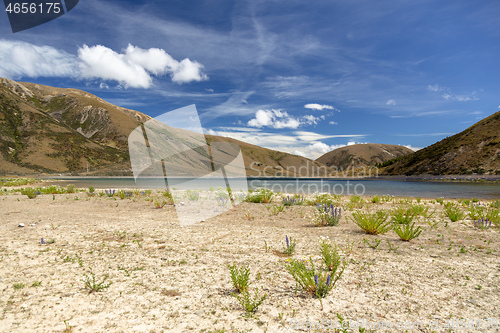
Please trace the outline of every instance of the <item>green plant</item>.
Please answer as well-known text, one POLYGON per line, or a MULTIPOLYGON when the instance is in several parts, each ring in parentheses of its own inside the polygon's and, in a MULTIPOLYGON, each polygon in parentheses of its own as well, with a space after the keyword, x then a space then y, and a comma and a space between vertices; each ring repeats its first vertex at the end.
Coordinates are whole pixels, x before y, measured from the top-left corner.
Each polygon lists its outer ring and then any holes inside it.
POLYGON ((368 241, 368 240, 363 238, 363 240, 369 247, 373 249, 377 249, 381 242, 381 240, 379 239, 375 239, 373 242, 373 244, 368 241))
POLYGON ((267 203, 271 202, 274 192, 271 190, 264 188, 260 188, 248 194, 248 195, 245 200, 245 201, 249 202, 258 203, 267 203))
POLYGON ((164 207, 167 203, 167 201, 163 199, 159 198, 155 198, 153 201, 154 206, 156 209, 160 209, 164 207))
POLYGON ((408 224, 412 222, 415 216, 415 213, 410 210, 406 210, 396 209, 392 211, 392 218, 391 220, 393 224, 408 224))
POLYGON ((236 289, 241 293, 242 292, 247 291, 248 288, 250 284, 249 278, 250 276, 250 270, 249 268, 244 266, 240 267, 236 266, 236 264, 232 264, 234 265, 228 265, 228 266, 230 273, 233 286, 236 289))
POLYGON ((28 196, 29 199, 33 199, 37 197, 40 192, 39 192, 32 188, 24 188, 22 189, 21 190, 21 194, 24 195, 28 196))
POLYGON ((398 224, 396 222, 393 226, 393 229, 400 238, 401 240, 406 241, 416 238, 421 234, 422 230, 420 226, 419 225, 416 229, 415 226, 415 222, 411 223, 403 224, 398 224))
POLYGON ((333 201, 339 201, 340 197, 337 196, 333 197, 328 193, 315 193, 307 198, 303 201, 308 205, 325 205, 329 206, 335 203, 335 204, 337 203, 333 201))
POLYGON ((21 289, 25 287, 25 284, 23 283, 14 283, 13 286, 15 290, 17 290, 21 289))
POLYGON ((35 281, 35 283, 34 281, 30 287, 36 287, 41 286, 42 282, 40 281, 35 281))
POLYGON ((372 203, 379 203, 381 202, 381 198, 377 195, 376 195, 372 197, 372 203))
POLYGON ((270 215, 277 215, 281 212, 283 212, 285 206, 283 205, 273 205, 270 209, 270 215))
POLYGON ((290 273, 295 280, 298 286, 300 286, 304 291, 313 295, 321 299, 325 297, 334 286, 343 273, 345 266, 345 261, 340 270, 337 270, 336 274, 322 269, 322 267, 316 268, 311 257, 309 260, 311 268, 307 268, 304 261, 292 259, 285 265, 286 270, 290 273))
POLYGON ((444 211, 446 215, 453 222, 455 222, 464 218, 464 215, 461 209, 457 206, 449 202, 444 205, 444 211))
POLYGON ((95 188, 91 186, 90 188, 89 186, 89 193, 94 193, 95 192, 95 188))
POLYGON ((282 251, 280 252, 282 255, 291 256, 294 254, 296 245, 296 241, 290 237, 286 236, 285 241, 284 247, 282 251))
POLYGON ((486 218, 493 223, 496 227, 500 227, 500 210, 498 209, 491 209, 493 210, 489 210, 486 214, 486 218))
POLYGON ((190 201, 198 201, 200 199, 200 195, 199 192, 192 190, 187 190, 185 193, 186 198, 190 201))
POLYGON ((336 272, 341 263, 341 258, 338 252, 338 248, 325 239, 320 240, 320 253, 322 260, 326 267, 334 276, 336 272))
POLYGON ((341 220, 342 209, 337 207, 333 207, 332 203, 329 207, 327 204, 321 205, 323 204, 317 204, 317 211, 315 211, 315 215, 313 219, 313 224, 318 227, 323 226, 337 226, 341 220))
POLYGON ((69 193, 75 193, 75 185, 71 184, 68 184, 66 188, 66 192, 69 193))
POLYGON ((109 277, 107 273, 104 275, 101 281, 97 281, 95 275, 91 269, 90 271, 90 275, 88 275, 84 273, 84 278, 81 280, 83 281, 86 288, 89 289, 89 293, 96 292, 98 292, 107 288, 112 284, 112 282, 106 283, 106 281, 109 277))
POLYGON ((444 201, 443 198, 437 198, 436 201, 437 202, 442 205, 444 205, 444 201))
POLYGON ((485 217, 486 211, 485 207, 477 205, 470 205, 468 208, 468 215, 471 220, 478 220, 485 217))
POLYGON ((255 295, 251 296, 249 291, 245 290, 241 295, 236 295, 238 294, 232 293, 232 294, 238 301, 240 304, 248 314, 252 314, 256 312, 258 308, 264 301, 267 297, 267 294, 262 295, 264 296, 259 296, 258 291, 259 290, 255 290, 255 295))
POLYGON ((390 230, 391 228, 390 222, 387 222, 388 216, 388 212, 381 210, 374 213, 359 211, 357 211, 352 214, 352 219, 354 223, 368 234, 382 234, 390 230))

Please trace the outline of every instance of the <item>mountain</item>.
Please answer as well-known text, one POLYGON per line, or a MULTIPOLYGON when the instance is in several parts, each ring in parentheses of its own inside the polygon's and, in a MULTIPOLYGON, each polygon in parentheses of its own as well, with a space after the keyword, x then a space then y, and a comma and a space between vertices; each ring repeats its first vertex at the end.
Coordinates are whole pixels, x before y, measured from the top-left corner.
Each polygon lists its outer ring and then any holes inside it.
MULTIPOLYGON (((133 130, 152 118, 142 113, 113 105, 89 93, 77 89, 58 88, 0 78, 0 174, 21 174, 60 173, 78 175, 115 175, 132 176, 128 145, 128 137, 133 130)), ((307 173, 313 168, 321 168, 326 170, 324 165, 305 158, 244 143, 235 139, 206 135, 207 142, 221 141, 235 143, 241 147, 247 175, 260 176, 297 176, 298 172, 307 173)), ((192 132, 167 126, 169 135, 178 137, 189 146, 199 145, 199 136, 192 132)), ((189 170, 189 160, 178 161, 179 168, 189 170)))
POLYGON ((383 173, 390 175, 408 175, 431 174, 437 175, 450 174, 464 174, 477 173, 500 174, 500 111, 499 111, 475 124, 463 131, 409 155, 385 163, 387 166, 383 173))
POLYGON ((413 153, 413 150, 403 146, 383 144, 370 143, 368 144, 356 144, 336 149, 321 156, 315 161, 325 164, 330 167, 335 167, 339 170, 356 169, 366 167, 376 166, 376 165, 401 156, 413 153))

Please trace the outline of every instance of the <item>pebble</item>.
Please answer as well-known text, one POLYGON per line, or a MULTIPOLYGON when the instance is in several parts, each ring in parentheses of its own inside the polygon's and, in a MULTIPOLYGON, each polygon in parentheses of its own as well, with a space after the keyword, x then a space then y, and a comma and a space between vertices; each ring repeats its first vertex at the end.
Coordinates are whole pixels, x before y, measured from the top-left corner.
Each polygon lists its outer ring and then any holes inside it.
POLYGON ((199 311, 195 311, 194 314, 198 316, 202 316, 204 314, 204 310, 197 310, 199 311))
POLYGON ((25 226, 24 223, 19 223, 18 227, 24 227, 25 226))

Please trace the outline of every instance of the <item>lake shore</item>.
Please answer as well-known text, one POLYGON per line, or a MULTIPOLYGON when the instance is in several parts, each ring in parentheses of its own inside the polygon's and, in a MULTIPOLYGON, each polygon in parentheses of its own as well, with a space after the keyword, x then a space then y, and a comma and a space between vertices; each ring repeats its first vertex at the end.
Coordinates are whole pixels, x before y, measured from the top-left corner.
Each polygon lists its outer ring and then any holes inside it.
MULTIPOLYGON (((281 203, 281 198, 275 196, 273 203, 259 204, 245 202, 222 214, 188 227, 181 227, 176 219, 175 207, 168 205, 156 210, 152 201, 158 193, 151 194, 136 194, 126 199, 80 193, 40 195, 34 199, 15 193, 0 196, 1 218, 0 227, 0 301, 2 305, 1 330, 11 332, 61 332, 71 326, 73 331, 140 332, 263 332, 292 332, 302 324, 324 322, 338 323, 338 313, 346 320, 364 320, 370 324, 424 323, 421 332, 442 331, 447 324, 461 325, 458 319, 467 318, 483 325, 481 330, 495 331, 491 326, 485 329, 488 319, 496 319, 500 325, 499 228, 480 230, 467 216, 453 223, 444 214, 443 205, 432 199, 388 199, 375 204, 367 197, 354 200, 348 197, 338 199, 335 204, 344 208, 339 226, 313 228, 314 206, 293 205, 274 215, 271 208, 281 203), (321 262, 317 243, 325 236, 338 247, 346 269, 334 288, 322 301, 301 290, 284 267, 287 258, 277 254, 283 249, 286 235, 297 242, 296 252, 289 258, 301 260, 312 259, 317 265, 321 262), (404 243, 392 230, 380 236, 364 234, 351 220, 353 212, 360 210, 388 210, 419 204, 428 209, 428 217, 418 216, 416 224, 423 229, 421 236, 404 243), (235 298, 228 268, 229 264, 246 265, 250 268, 251 292, 257 289, 268 296, 253 316, 248 316, 235 298), (89 293, 82 281, 92 271, 100 282, 107 273, 110 286, 98 292, 89 293)), ((444 200, 457 205, 466 213, 466 208, 454 200, 444 200)), ((392 329, 377 329, 376 332, 399 331, 394 325, 392 329)), ((477 331, 477 326, 471 327, 463 331, 477 331)))

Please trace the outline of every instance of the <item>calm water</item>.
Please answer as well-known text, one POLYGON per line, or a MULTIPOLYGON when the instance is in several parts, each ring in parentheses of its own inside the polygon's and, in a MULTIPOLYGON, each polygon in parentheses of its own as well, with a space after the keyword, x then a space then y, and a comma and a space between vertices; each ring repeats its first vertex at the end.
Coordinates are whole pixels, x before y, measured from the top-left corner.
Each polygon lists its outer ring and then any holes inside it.
MULTIPOLYGON (((248 186, 248 189, 255 189, 261 187, 265 187, 277 192, 307 194, 318 192, 325 192, 343 195, 386 195, 429 198, 467 198, 500 199, 500 183, 464 183, 412 181, 351 179, 250 179, 230 179, 231 187, 235 190, 243 189, 248 186)), ((159 182, 153 179, 145 180, 140 184, 136 184, 133 178, 59 178, 66 183, 74 184, 78 187, 113 188, 165 188, 163 181, 159 182)), ((169 180, 169 186, 181 189, 205 189, 216 188, 221 186, 225 187, 225 182, 221 180, 207 179, 195 179, 186 183, 187 179, 169 180)))

